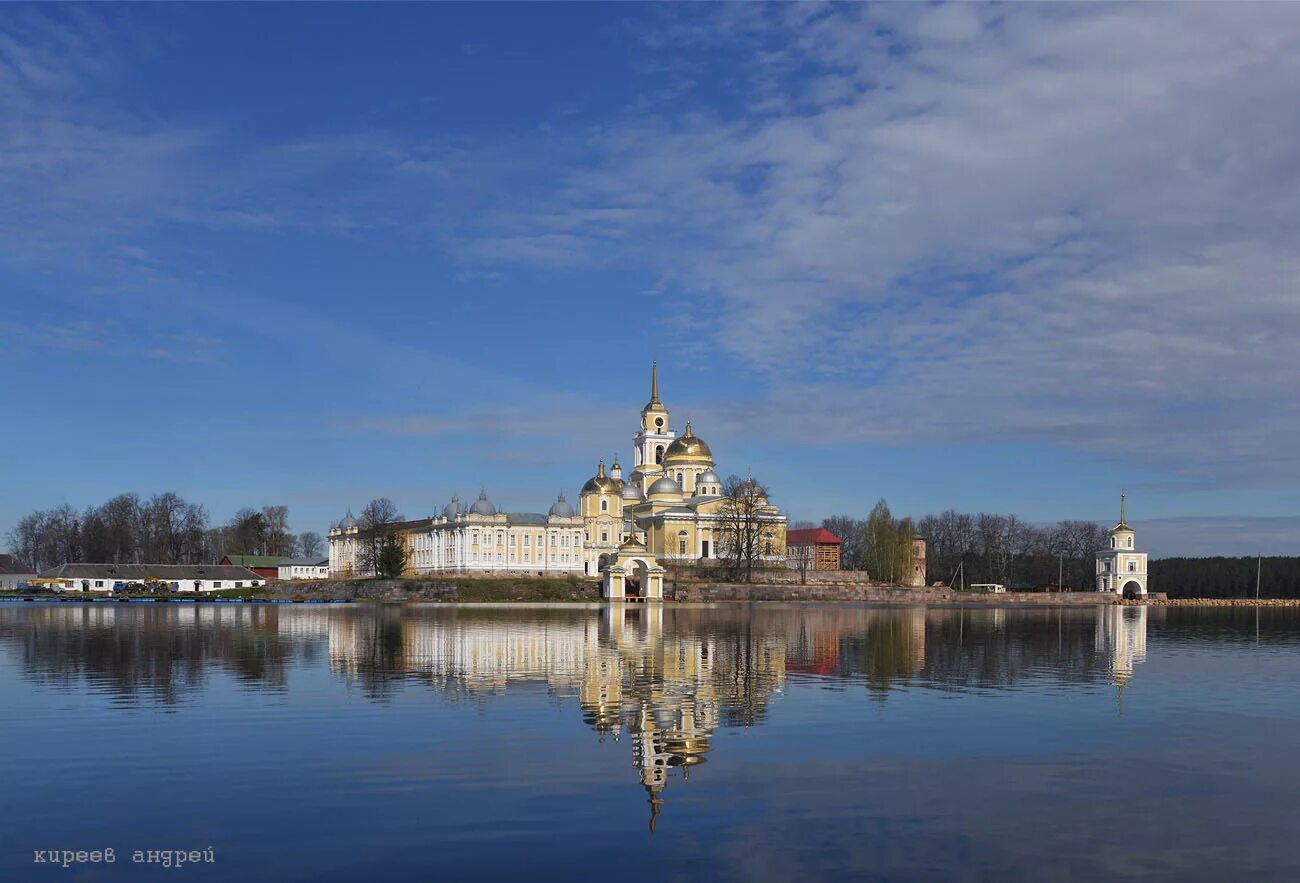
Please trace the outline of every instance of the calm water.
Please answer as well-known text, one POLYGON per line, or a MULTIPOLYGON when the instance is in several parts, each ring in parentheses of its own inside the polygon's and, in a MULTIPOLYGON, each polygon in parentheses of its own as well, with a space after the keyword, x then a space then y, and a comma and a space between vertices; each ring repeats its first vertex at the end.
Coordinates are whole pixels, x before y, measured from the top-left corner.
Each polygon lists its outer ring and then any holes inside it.
POLYGON ((0 880, 52 879, 373 880, 553 879, 676 880, 1300 880, 1300 618, 1294 610, 1097 609, 887 609, 831 607, 673 607, 663 610, 576 607, 26 604, 0 604, 0 880), (212 846, 217 861, 178 870, 130 863, 134 849, 200 850, 212 846), (114 847, 116 865, 33 865, 35 849, 93 850, 114 847))

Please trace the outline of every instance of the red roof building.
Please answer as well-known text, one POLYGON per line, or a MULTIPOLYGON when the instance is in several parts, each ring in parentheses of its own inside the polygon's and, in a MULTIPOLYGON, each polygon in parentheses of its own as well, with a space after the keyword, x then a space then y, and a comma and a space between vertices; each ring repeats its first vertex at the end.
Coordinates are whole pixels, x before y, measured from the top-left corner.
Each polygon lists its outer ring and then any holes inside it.
POLYGON ((787 560, 796 566, 802 560, 808 560, 813 570, 840 570, 840 561, 841 539, 823 527, 807 529, 787 530, 786 535, 787 560))

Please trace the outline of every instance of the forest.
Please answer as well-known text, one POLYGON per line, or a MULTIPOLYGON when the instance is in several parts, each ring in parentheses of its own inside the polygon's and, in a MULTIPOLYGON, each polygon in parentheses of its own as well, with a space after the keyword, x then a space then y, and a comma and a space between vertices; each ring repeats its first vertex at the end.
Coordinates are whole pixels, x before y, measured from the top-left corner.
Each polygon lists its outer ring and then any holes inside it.
POLYGON ((1171 598, 1255 598, 1257 572, 1259 579, 1259 598, 1300 598, 1300 556, 1276 556, 1271 557, 1213 557, 1197 558, 1175 557, 1152 560, 1149 565, 1149 581, 1152 591, 1166 592, 1171 598))
POLYGON ((206 509, 169 491, 145 497, 135 493, 118 494, 103 503, 80 510, 66 504, 24 515, 7 535, 10 552, 38 571, 70 562, 95 562, 177 564, 217 563, 226 554, 254 554, 290 557, 323 555, 325 541, 314 531, 292 532, 287 505, 240 509, 226 524, 210 525, 206 509))

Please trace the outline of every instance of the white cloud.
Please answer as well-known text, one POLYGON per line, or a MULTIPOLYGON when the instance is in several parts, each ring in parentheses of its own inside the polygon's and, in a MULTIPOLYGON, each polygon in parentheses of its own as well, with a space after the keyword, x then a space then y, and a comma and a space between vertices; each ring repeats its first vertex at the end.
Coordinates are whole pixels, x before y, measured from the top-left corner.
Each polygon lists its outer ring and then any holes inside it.
POLYGON ((722 11, 710 31, 692 14, 675 43, 761 59, 739 79, 754 90, 749 114, 691 111, 628 117, 596 138, 598 166, 570 168, 542 210, 498 216, 476 253, 527 261, 582 264, 592 259, 651 267, 675 284, 710 300, 706 332, 730 355, 767 374, 774 395, 748 417, 762 422, 793 407, 829 441, 913 440, 935 436, 1045 440, 1160 467, 1191 482, 1296 482, 1300 476, 1300 410, 1292 342, 1300 327, 1296 199, 1300 192, 1300 120, 1285 112, 1300 85, 1300 12, 1286 5, 884 6, 722 11))
MULTIPOLYGON (((690 353, 716 349, 766 378, 767 398, 717 416, 736 428, 792 414, 825 442, 908 442, 945 438, 1040 440, 1154 466, 1168 482, 1294 486, 1300 479, 1300 370, 1292 353, 1299 326, 1300 121, 1288 111, 1300 86, 1300 11, 1287 4, 749 5, 658 8, 664 24, 646 35, 640 69, 663 80, 598 129, 565 124, 488 144, 428 143, 389 133, 343 135, 234 149, 217 124, 157 121, 110 103, 88 85, 110 80, 132 52, 92 14, 78 12, 67 25, 27 11, 0 25, 0 202, 0 258, 36 262, 56 253, 136 276, 166 272, 134 236, 166 223, 260 230, 307 229, 332 237, 382 229, 386 235, 430 238, 464 261, 466 277, 510 263, 651 270, 676 297, 668 329, 690 353)), ((459 429, 482 425, 467 413, 459 429)))

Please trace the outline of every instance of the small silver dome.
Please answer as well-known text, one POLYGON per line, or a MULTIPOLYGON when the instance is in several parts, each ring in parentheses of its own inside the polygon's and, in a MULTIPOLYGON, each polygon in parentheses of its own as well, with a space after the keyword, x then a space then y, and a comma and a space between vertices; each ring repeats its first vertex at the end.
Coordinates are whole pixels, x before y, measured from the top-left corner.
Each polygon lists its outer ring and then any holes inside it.
POLYGON ((556 502, 551 505, 549 512, 549 516, 562 517, 573 517, 575 513, 572 506, 565 500, 564 492, 561 492, 556 502))
POLYGON ((697 485, 701 483, 712 484, 722 484, 716 473, 711 469, 706 469, 704 472, 700 473, 696 480, 697 485))
POLYGON ((350 508, 341 524, 342 530, 347 530, 357 526, 357 522, 353 515, 350 508))
POLYGON ((649 495, 663 494, 682 495, 681 488, 676 481, 666 475, 655 481, 649 488, 649 495))
POLYGON ((485 491, 481 490, 478 500, 471 506, 469 511, 473 514, 490 516, 496 514, 496 510, 486 496, 485 491))
POLYGON ((463 505, 460 501, 457 493, 454 493, 452 499, 443 509, 443 516, 448 519, 454 519, 457 515, 461 514, 465 511, 463 505))
POLYGON ((629 501, 643 501, 645 498, 639 483, 633 482, 628 482, 621 490, 621 499, 629 501))

